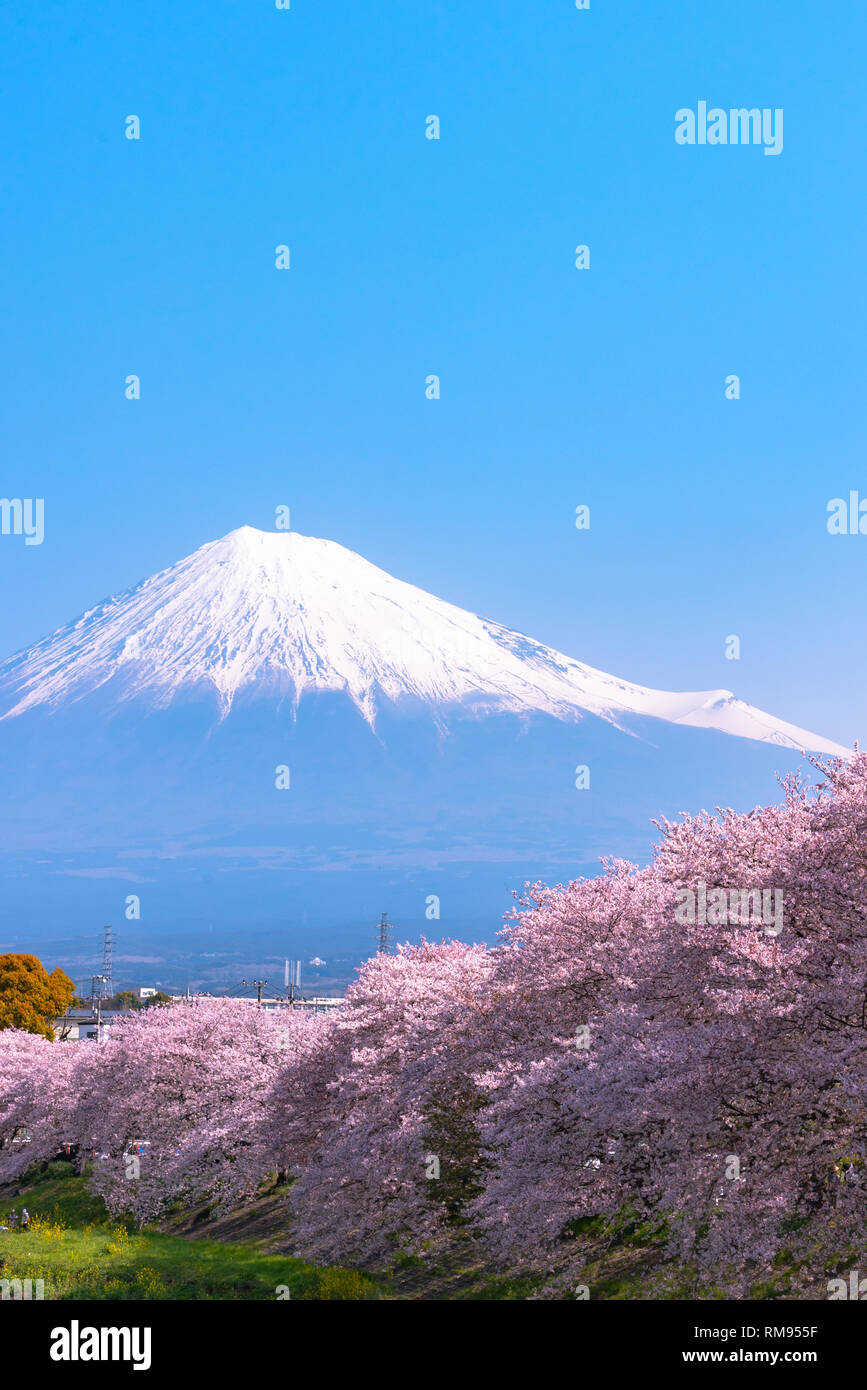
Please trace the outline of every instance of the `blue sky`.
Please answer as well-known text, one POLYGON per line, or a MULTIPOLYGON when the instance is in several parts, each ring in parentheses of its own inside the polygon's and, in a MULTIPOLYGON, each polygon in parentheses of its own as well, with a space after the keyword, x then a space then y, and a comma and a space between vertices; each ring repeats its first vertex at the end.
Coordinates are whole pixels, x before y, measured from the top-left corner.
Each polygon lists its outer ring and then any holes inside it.
POLYGON ((732 688, 745 699, 843 742, 865 736, 862 614, 867 538, 826 534, 827 500, 867 486, 863 413, 864 319, 863 13, 784 0, 713 6, 593 0, 585 13, 569 0, 417 3, 294 0, 288 13, 267 0, 65 4, 7 0, 0 23, 4 214, 0 223, 6 328, 0 354, 4 458, 0 496, 45 497, 46 540, 37 548, 0 536, 0 656, 35 640, 87 607, 243 523, 271 528, 277 504, 290 504, 295 530, 337 540, 401 577, 620 675, 663 688, 732 688), (675 110, 697 104, 784 108, 784 152, 675 144, 675 110), (591 531, 574 530, 576 504, 591 505, 591 531), (142 400, 124 399, 126 374, 141 376, 142 400), (741 636, 742 660, 725 661, 724 638, 741 636), (591 246, 591 270, 573 268, 577 243, 591 246), (274 248, 290 245, 292 270, 275 270, 274 248), (724 399, 727 374, 741 376, 742 399, 724 399), (123 137, 128 114, 141 117, 141 141, 123 137), (425 399, 427 374, 441 376, 441 400, 425 399), (440 116, 441 140, 424 139, 427 115, 440 116))

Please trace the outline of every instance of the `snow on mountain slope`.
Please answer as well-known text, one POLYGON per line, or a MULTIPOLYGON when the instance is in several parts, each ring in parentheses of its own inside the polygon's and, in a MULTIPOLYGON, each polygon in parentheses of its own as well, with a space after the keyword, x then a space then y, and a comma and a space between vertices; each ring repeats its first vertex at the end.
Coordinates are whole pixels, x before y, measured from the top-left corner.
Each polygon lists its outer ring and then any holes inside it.
POLYGON ((295 705, 308 691, 344 691, 372 726, 381 701, 417 700, 438 710, 458 704, 473 711, 543 712, 573 722, 589 711, 619 726, 626 715, 641 715, 799 749, 845 754, 848 750, 743 703, 727 691, 671 693, 651 689, 612 677, 513 631, 458 608, 393 577, 338 544, 289 532, 264 532, 245 526, 210 544, 130 590, 104 602, 34 646, 0 664, 0 718, 8 719, 41 705, 53 709, 91 694, 110 682, 118 700, 142 700, 149 709, 213 692, 224 716, 239 694, 290 698, 295 705))

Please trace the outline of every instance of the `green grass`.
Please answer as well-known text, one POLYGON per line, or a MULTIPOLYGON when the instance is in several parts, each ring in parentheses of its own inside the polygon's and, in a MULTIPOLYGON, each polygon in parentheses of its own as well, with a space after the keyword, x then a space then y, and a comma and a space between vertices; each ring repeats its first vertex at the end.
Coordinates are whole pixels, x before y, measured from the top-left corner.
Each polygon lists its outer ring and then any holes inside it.
POLYGON ((0 1232, 0 1278, 43 1280, 45 1299, 126 1300, 276 1300, 367 1300, 381 1297, 381 1290, 369 1279, 354 1270, 319 1268, 286 1256, 263 1253, 251 1245, 187 1238, 150 1228, 139 1231, 124 1222, 110 1220, 101 1201, 90 1194, 84 1177, 75 1177, 65 1163, 55 1163, 41 1176, 19 1186, 12 1197, 10 1189, 0 1190, 0 1218, 12 1207, 28 1206, 32 1221, 30 1231, 0 1232))
MULTIPOLYGON (((87 1178, 73 1175, 70 1165, 59 1162, 15 1187, 0 1188, 0 1220, 14 1207, 28 1206, 32 1220, 30 1232, 0 1232, 0 1279, 43 1279, 46 1299, 121 1300, 387 1300, 509 1301, 530 1299, 553 1281, 559 1298, 575 1297, 573 1285, 586 1284, 594 1301, 721 1299, 724 1293, 711 1285, 697 1289, 695 1269, 665 1258, 666 1224, 638 1222, 629 1210, 613 1218, 582 1218, 571 1223, 563 1233, 572 1263, 580 1251, 580 1274, 560 1286, 560 1267, 517 1269, 501 1273, 486 1267, 473 1240, 467 1237, 425 1259, 399 1252, 375 1280, 356 1270, 316 1266, 274 1251, 287 1239, 285 1207, 268 1191, 224 1220, 207 1211, 176 1211, 160 1224, 139 1230, 130 1222, 109 1218, 100 1199, 90 1194, 87 1178)), ((771 1301, 789 1296, 792 1254, 785 1250, 753 1287, 751 1297, 771 1301)), ((856 1267, 857 1256, 842 1258, 841 1268, 856 1267)))

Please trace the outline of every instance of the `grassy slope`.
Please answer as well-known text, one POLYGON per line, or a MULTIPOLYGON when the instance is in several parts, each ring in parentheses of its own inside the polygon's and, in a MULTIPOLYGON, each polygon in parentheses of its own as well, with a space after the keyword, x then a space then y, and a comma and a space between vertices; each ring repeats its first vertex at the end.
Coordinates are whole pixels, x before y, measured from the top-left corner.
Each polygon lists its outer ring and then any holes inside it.
MULTIPOLYGON (((376 1279, 354 1270, 314 1267, 291 1256, 282 1191, 265 1192, 254 1202, 231 1214, 217 1216, 204 1209, 175 1213, 156 1227, 138 1229, 108 1217, 100 1200, 89 1193, 86 1177, 75 1177, 68 1163, 53 1163, 45 1174, 0 1189, 0 1222, 11 1207, 27 1206, 34 1221, 29 1233, 0 1232, 0 1278, 44 1279, 46 1298, 100 1300, 157 1299, 274 1300, 279 1286, 287 1286, 291 1300, 525 1300, 549 1283, 556 1270, 519 1271, 499 1278, 479 1264, 471 1241, 457 1241, 444 1263, 400 1257, 376 1279)), ((690 1270, 666 1262, 658 1232, 629 1224, 586 1220, 576 1224, 568 1248, 581 1254, 582 1279, 594 1300, 721 1297, 714 1288, 695 1288, 690 1270)), ((788 1280, 783 1269, 752 1290, 752 1297, 771 1300, 786 1296, 788 1280)), ((553 1296, 568 1299, 576 1296, 572 1285, 565 1285, 553 1296)))
POLYGON ((242 1243, 190 1238, 149 1227, 140 1232, 108 1217, 100 1200, 90 1195, 85 1178, 74 1177, 68 1164, 54 1163, 45 1175, 0 1190, 0 1218, 4 1222, 10 1207, 28 1206, 32 1220, 31 1231, 0 1232, 0 1278, 44 1279, 45 1298, 102 1300, 183 1299, 276 1300, 278 1286, 288 1286, 291 1299, 313 1300, 377 1298, 379 1292, 373 1282, 355 1271, 316 1268, 287 1255, 265 1253, 262 1240, 242 1243))
MULTIPOLYGON (((157 1226, 138 1231, 132 1225, 109 1218, 101 1201, 89 1192, 86 1178, 74 1176, 68 1163, 50 1164, 47 1173, 0 1189, 0 1220, 4 1220, 9 1208, 27 1206, 33 1219, 30 1232, 0 1232, 0 1277, 44 1279, 46 1298, 99 1300, 186 1299, 275 1299, 278 1286, 287 1285, 292 1299, 504 1300, 525 1299, 546 1280, 540 1274, 496 1279, 475 1263, 469 1245, 463 1261, 457 1248, 444 1266, 400 1257, 378 1283, 358 1271, 312 1266, 289 1255, 285 1210, 280 1192, 267 1193, 240 1211, 216 1218, 205 1209, 176 1213, 157 1226)), ((617 1298, 640 1297, 640 1272, 646 1258, 637 1250, 620 1251, 603 1258, 604 1276, 590 1245, 588 1249, 588 1282, 592 1279, 595 1297, 617 1298)))

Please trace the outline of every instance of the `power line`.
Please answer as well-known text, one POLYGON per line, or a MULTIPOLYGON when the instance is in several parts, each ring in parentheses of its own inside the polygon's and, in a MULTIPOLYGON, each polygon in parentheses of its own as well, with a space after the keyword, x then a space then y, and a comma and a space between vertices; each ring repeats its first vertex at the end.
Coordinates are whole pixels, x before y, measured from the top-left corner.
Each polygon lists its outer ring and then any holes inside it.
POLYGON ((267 979, 263 980, 258 979, 249 981, 245 979, 241 982, 246 987, 255 987, 257 991, 257 1006, 261 1009, 262 991, 268 982, 267 979))

